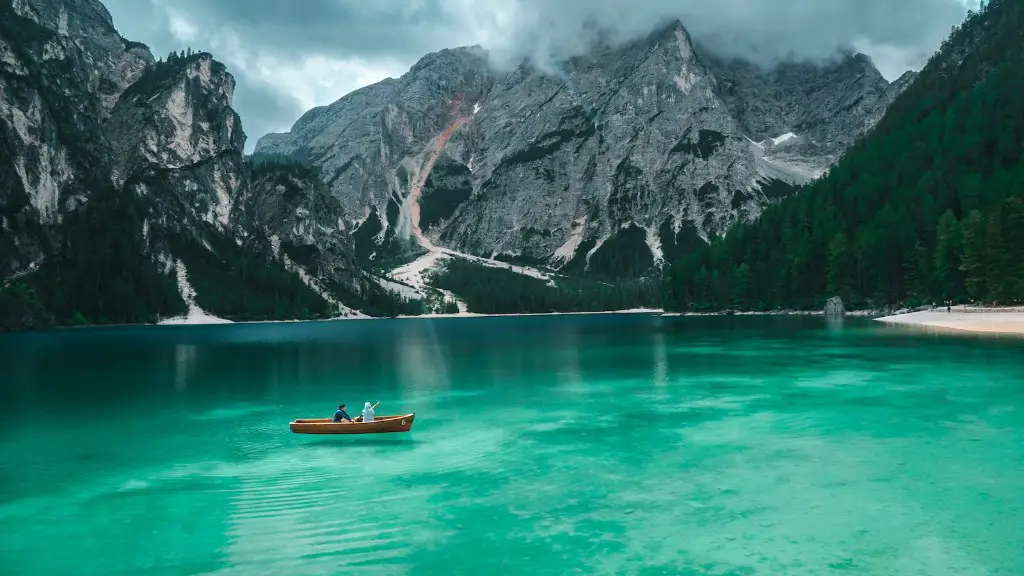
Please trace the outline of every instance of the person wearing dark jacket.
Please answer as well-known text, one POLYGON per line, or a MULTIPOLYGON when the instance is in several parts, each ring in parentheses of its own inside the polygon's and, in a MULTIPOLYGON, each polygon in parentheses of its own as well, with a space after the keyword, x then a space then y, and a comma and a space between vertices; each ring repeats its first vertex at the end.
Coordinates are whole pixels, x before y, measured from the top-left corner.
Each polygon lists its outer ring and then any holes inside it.
POLYGON ((347 413, 345 410, 346 405, 341 403, 338 408, 333 417, 333 422, 338 423, 336 422, 346 421, 352 424, 353 420, 347 413))

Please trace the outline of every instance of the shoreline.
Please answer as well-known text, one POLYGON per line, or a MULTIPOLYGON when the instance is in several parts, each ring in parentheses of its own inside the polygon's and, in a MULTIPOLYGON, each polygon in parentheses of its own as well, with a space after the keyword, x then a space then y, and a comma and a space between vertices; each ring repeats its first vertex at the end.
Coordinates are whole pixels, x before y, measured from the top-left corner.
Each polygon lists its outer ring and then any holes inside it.
POLYGON ((389 317, 377 317, 358 315, 308 320, 293 319, 287 320, 259 320, 237 321, 228 320, 205 313, 169 318, 152 323, 88 324, 50 327, 44 330, 30 331, 24 332, 43 332, 56 330, 90 328, 189 326, 235 325, 293 323, 317 323, 338 322, 351 320, 366 321, 436 319, 548 316, 575 315, 640 315, 644 314, 666 316, 662 309, 629 309, 623 310, 580 312, 515 313, 501 314, 487 314, 466 312, 453 314, 427 314, 410 316, 404 315, 389 317))
MULTIPOLYGON (((320 323, 353 320, 371 321, 394 320, 525 317, 550 316, 637 315, 654 315, 667 318, 726 316, 825 316, 824 310, 737 311, 730 313, 721 311, 705 312, 668 312, 654 308, 639 308, 635 309, 579 312, 483 313, 462 312, 451 314, 402 315, 391 317, 374 317, 362 315, 355 315, 309 320, 259 320, 235 321, 224 319, 202 311, 193 311, 191 315, 164 319, 154 323, 94 324, 71 326, 55 326, 41 331, 83 328, 113 328, 117 327, 225 325, 236 324, 320 323)), ((855 310, 846 312, 843 317, 864 318, 892 326, 931 328, 953 333, 1024 334, 1024 307, 1010 308, 962 308, 947 312, 939 308, 926 310, 886 312, 879 310, 855 310)))
POLYGON ((939 308, 886 316, 875 320, 891 326, 902 326, 935 329, 948 332, 963 333, 1017 335, 1024 335, 1024 308, 981 308, 955 307, 948 312, 939 308))
POLYGON ((226 324, 294 323, 305 322, 334 322, 352 320, 372 321, 391 320, 465 318, 509 317, 536 316, 583 315, 649 314, 654 315, 664 315, 664 311, 660 309, 630 309, 624 310, 582 312, 507 313, 500 313, 490 314, 466 312, 447 314, 400 315, 392 317, 375 317, 362 315, 356 316, 341 316, 337 317, 311 320, 270 320, 236 321, 227 320, 207 314, 186 318, 177 318, 165 320, 155 324, 135 324, 139 326, 199 325, 226 324))
MULTIPOLYGON (((776 310, 774 311, 737 311, 730 313, 722 311, 700 312, 675 312, 663 313, 662 316, 667 317, 693 317, 716 316, 825 316, 824 310, 776 310)), ((882 316, 886 314, 883 310, 851 310, 844 313, 843 317, 871 317, 882 316)))

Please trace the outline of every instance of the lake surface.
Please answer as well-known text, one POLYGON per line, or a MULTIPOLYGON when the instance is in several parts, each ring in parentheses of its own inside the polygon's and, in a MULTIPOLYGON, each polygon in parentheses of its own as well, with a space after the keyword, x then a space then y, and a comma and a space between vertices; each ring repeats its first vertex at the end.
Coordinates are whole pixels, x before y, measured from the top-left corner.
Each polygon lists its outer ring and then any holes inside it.
POLYGON ((954 575, 1019 575, 1024 567, 1024 340, 931 335, 857 319, 833 326, 821 318, 663 318, 652 316, 558 316, 88 329, 0 337, 0 572, 6 574, 242 575, 373 574, 475 574, 954 575), (295 417, 327 417, 343 401, 355 415, 364 401, 380 401, 379 414, 417 412, 411 434, 324 438, 290 434, 287 423, 295 417))

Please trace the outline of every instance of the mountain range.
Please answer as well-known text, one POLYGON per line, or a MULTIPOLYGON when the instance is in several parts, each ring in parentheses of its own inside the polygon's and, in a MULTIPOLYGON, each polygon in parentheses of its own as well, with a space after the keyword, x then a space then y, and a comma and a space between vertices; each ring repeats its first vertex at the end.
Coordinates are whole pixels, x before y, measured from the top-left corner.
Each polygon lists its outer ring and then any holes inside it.
POLYGON ((849 149, 825 176, 764 211, 756 221, 742 223, 666 268, 663 302, 667 308, 679 311, 821 309, 827 300, 839 297, 846 306, 858 309, 910 308, 944 302, 1006 305, 1024 302, 1024 266, 1019 257, 1024 251, 1024 99, 1024 3, 1019 0, 991 0, 957 27, 871 132, 849 149))
POLYGON ((915 80, 912 72, 889 84, 864 55, 848 54, 826 63, 786 62, 768 70, 741 60, 719 58, 693 42, 679 21, 627 45, 599 45, 550 72, 525 62, 513 71, 495 71, 481 47, 449 49, 425 56, 400 78, 384 80, 303 115, 288 133, 261 137, 251 158, 242 153, 247 136, 232 106, 234 78, 210 53, 187 50, 156 60, 146 45, 121 37, 104 5, 95 0, 2 0, 0 15, 0 325, 14 329, 55 324, 150 322, 215 316, 232 320, 304 319, 466 310, 467 302, 450 277, 458 267, 534 282, 526 291, 619 290, 593 300, 592 307, 624 302, 625 283, 658 277, 662 264, 677 260, 828 171, 850 145, 873 128, 894 100, 915 80))
POLYGON ((640 275, 721 233, 736 221, 754 219, 767 204, 824 173, 853 141, 867 132, 914 77, 912 71, 890 84, 863 54, 848 54, 823 64, 788 62, 767 70, 741 60, 718 58, 695 45, 679 21, 625 46, 596 45, 588 54, 563 62, 558 73, 536 69, 527 61, 511 72, 496 72, 480 47, 446 50, 423 57, 406 75, 371 85, 303 115, 287 134, 267 134, 256 144, 255 153, 296 158, 318 167, 327 185, 351 214, 358 251, 367 258, 388 258, 412 239, 480 257, 616 277, 640 275))

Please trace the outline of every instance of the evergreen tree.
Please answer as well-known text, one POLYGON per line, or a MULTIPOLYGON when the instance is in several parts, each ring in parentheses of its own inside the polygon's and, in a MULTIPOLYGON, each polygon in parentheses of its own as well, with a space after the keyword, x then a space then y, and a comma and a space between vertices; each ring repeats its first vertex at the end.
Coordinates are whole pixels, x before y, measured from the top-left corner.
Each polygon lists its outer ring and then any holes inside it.
POLYGON ((952 211, 946 211, 938 222, 934 261, 935 279, 935 286, 942 301, 955 300, 961 295, 962 277, 960 270, 960 266, 962 251, 962 243, 959 223, 952 211))
POLYGON ((675 285, 665 287, 674 297, 665 299, 678 307, 690 302, 697 309, 720 308, 740 301, 726 294, 738 284, 732 277, 746 264, 753 293, 741 301, 766 308, 807 308, 820 306, 828 296, 844 293, 851 306, 882 306, 917 301, 975 298, 1005 302, 1024 300, 1024 267, 1016 256, 1024 247, 1024 97, 1024 3, 1019 0, 991 0, 959 26, 872 131, 851 147, 827 175, 765 209, 756 222, 738 224, 711 244, 672 264, 665 276, 675 285))
POLYGON ((985 268, 985 223, 981 212, 976 209, 970 212, 965 219, 962 226, 963 236, 963 255, 961 268, 964 278, 966 291, 974 301, 983 301, 987 295, 987 290, 985 268))
POLYGON ((848 302, 849 287, 851 280, 852 259, 846 237, 842 232, 837 232, 829 242, 827 272, 827 293, 840 296, 844 301, 848 302))
POLYGON ((457 294, 467 302, 470 313, 529 313, 602 311, 658 307, 661 297, 655 283, 638 279, 620 279, 613 284, 586 278, 559 278, 554 287, 541 280, 505 269, 488 267, 457 259, 447 261, 443 269, 434 272, 429 280, 432 285, 457 294))
POLYGON ((1002 220, 1000 210, 996 209, 989 213, 986 223, 985 252, 985 276, 988 289, 988 299, 993 303, 1005 303, 1007 283, 1007 255, 1003 240, 1002 220))
POLYGON ((694 288, 695 298, 694 297, 696 310, 704 310, 712 307, 713 303, 711 298, 712 286, 710 275, 706 267, 702 265, 696 277, 696 283, 694 288))
POLYGON ((1004 296, 1009 302, 1016 303, 1024 301, 1024 200, 1018 197, 1010 197, 1005 200, 1002 209, 1004 249, 1004 261, 1006 265, 1004 285, 1003 290, 1004 296))
POLYGON ((746 262, 736 267, 732 277, 732 288, 731 293, 733 306, 741 310, 745 310, 749 309, 751 300, 751 278, 749 266, 746 262))

